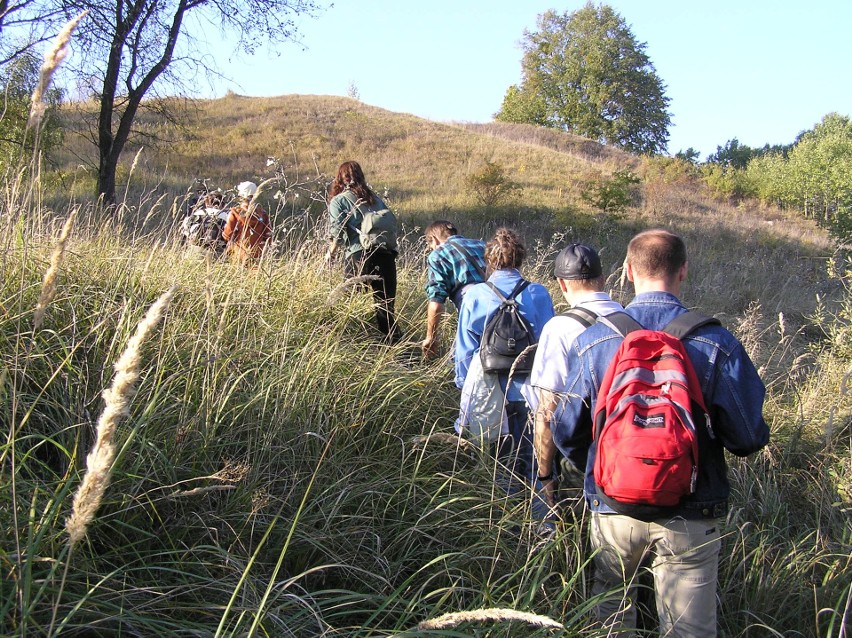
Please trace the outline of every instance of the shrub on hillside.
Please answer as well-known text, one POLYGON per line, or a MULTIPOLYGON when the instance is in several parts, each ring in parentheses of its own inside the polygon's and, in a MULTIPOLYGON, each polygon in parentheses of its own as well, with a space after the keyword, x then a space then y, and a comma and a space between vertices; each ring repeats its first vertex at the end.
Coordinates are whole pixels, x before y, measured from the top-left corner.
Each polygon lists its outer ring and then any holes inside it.
POLYGON ((640 182, 640 177, 628 170, 622 170, 613 172, 611 177, 590 182, 582 189, 581 198, 587 203, 603 212, 614 213, 622 212, 633 203, 637 195, 635 185, 640 182))
POLYGON ((521 185, 512 181, 506 176, 503 166, 499 163, 486 160, 483 167, 479 171, 468 176, 465 180, 466 185, 473 195, 477 202, 485 208, 490 210, 515 198, 522 189, 521 185))
POLYGON ((713 196, 719 200, 737 202, 757 196, 757 187, 753 180, 746 171, 716 164, 703 164, 702 169, 704 180, 713 196))
POLYGON ((698 166, 692 162, 682 157, 674 157, 654 156, 646 159, 644 164, 645 172, 644 176, 647 181, 658 180, 668 184, 688 185, 695 184, 701 177, 701 172, 698 166))

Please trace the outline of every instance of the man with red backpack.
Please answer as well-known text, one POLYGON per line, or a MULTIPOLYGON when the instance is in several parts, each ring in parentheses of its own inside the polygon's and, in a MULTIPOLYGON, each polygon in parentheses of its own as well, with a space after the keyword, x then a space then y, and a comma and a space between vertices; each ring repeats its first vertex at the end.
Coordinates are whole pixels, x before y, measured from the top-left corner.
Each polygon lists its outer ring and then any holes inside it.
POLYGON ((595 609, 598 620, 611 632, 628 634, 636 629, 635 583, 637 570, 645 557, 651 555, 661 635, 679 637, 716 636, 716 592, 721 533, 730 494, 724 450, 744 457, 766 446, 770 434, 762 415, 765 388, 741 343, 716 321, 689 313, 677 297, 687 273, 686 249, 681 238, 666 230, 648 230, 634 237, 627 248, 626 275, 634 284, 636 296, 623 312, 603 319, 576 337, 567 356, 567 387, 552 421, 552 438, 563 455, 570 458, 586 457, 584 491, 591 513, 591 544, 595 551, 592 594, 601 598, 595 609))

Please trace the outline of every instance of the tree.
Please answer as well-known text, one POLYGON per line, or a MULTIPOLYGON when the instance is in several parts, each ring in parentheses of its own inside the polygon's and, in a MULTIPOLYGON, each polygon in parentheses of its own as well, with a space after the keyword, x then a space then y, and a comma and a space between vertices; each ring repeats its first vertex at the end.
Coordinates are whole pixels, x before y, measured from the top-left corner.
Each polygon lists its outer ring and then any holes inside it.
MULTIPOLYGON (((38 81, 41 62, 33 53, 27 51, 20 54, 0 70, 0 125, 0 167, 4 172, 8 165, 17 166, 25 153, 33 153, 36 131, 26 129, 32 105, 31 97, 38 81)), ((39 147, 42 152, 47 152, 56 147, 62 141, 62 131, 54 112, 61 100, 61 91, 52 87, 43 97, 48 107, 39 129, 39 147)))
POLYGON ((79 25, 75 39, 77 52, 75 69, 80 78, 95 78, 99 108, 91 137, 99 150, 98 191, 106 203, 114 203, 116 171, 121 154, 133 130, 133 124, 146 96, 156 95, 159 87, 182 95, 187 92, 182 81, 184 77, 195 77, 199 70, 208 70, 204 61, 204 46, 187 33, 185 23, 192 16, 196 24, 235 33, 238 38, 238 49, 251 54, 264 40, 273 43, 292 40, 296 33, 293 16, 316 11, 319 7, 310 0, 53 0, 68 17, 88 8, 90 15, 79 25))
POLYGON ((637 41, 623 19, 610 6, 589 4, 580 10, 562 15, 550 10, 539 16, 537 32, 525 31, 523 40, 522 83, 510 87, 495 118, 500 121, 523 122, 559 128, 634 152, 656 154, 666 151, 670 115, 667 110, 670 100, 664 94, 664 87, 645 51, 646 45, 637 41))
POLYGON ((32 56, 35 47, 48 39, 59 17, 59 13, 56 8, 38 0, 0 0, 0 66, 6 66, 26 54, 32 56))
POLYGON ((814 128, 799 135, 796 142, 787 153, 777 152, 756 157, 749 162, 747 172, 757 186, 757 191, 762 200, 798 209, 806 216, 814 217, 844 243, 852 238, 852 119, 835 113, 827 114, 814 128))

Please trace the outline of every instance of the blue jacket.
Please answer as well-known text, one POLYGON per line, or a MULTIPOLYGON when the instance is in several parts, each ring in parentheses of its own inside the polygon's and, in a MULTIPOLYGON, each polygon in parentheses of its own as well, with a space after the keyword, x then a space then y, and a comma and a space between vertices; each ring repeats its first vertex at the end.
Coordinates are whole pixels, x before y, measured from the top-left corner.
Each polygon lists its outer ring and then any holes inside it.
MULTIPOLYGON (((699 470, 695 493, 686 499, 679 514, 689 518, 725 516, 730 491, 724 449, 738 456, 746 456, 762 448, 769 440, 769 430, 762 416, 765 388, 754 366, 739 341, 726 329, 717 325, 701 327, 682 341, 696 371, 712 422, 712 432, 699 428, 699 470)), ((608 326, 598 323, 577 337, 569 351, 567 395, 559 403, 552 426, 554 441, 562 453, 581 467, 584 457, 586 473, 584 485, 585 496, 593 511, 613 512, 597 498, 593 475, 595 444, 592 440, 592 415, 602 378, 622 339, 608 326)), ((664 292, 646 292, 638 295, 624 310, 647 329, 661 330, 673 319, 687 310, 674 295, 664 292)))
MULTIPOLYGON (((457 387, 462 389, 472 357, 479 355, 480 342, 487 320, 500 305, 501 301, 485 283, 473 285, 465 294, 459 312, 458 328, 455 343, 455 367, 457 387)), ((531 324, 536 340, 540 337, 543 326, 554 314, 553 304, 549 293, 545 287, 537 283, 531 283, 515 298, 520 312, 531 324)), ((505 295, 509 295, 522 277, 517 269, 504 269, 493 272, 488 279, 505 295)), ((524 379, 513 379, 512 385, 507 391, 507 400, 512 401, 524 400, 520 389, 524 379)))

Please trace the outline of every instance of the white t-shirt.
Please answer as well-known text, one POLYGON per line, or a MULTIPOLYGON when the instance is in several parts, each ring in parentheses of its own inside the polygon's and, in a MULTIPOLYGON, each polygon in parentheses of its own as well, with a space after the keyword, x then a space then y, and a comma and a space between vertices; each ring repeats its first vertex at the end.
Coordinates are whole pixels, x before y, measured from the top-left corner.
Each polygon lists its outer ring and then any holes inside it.
MULTIPOLYGON (((524 395, 532 411, 538 406, 538 388, 556 393, 565 393, 567 382, 567 362, 568 352, 576 337, 585 330, 585 326, 573 318, 561 315, 555 315, 544 326, 537 346, 533 365, 528 381, 529 388, 524 388, 524 395)), ((601 317, 623 309, 621 305, 613 301, 605 292, 591 292, 581 298, 575 305, 593 311, 601 317)))

